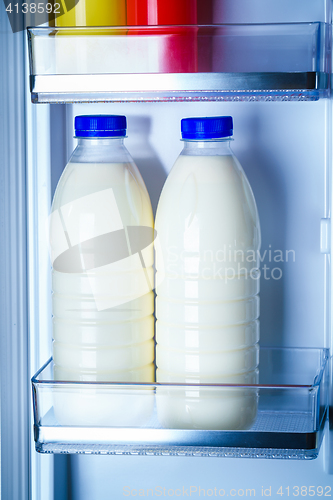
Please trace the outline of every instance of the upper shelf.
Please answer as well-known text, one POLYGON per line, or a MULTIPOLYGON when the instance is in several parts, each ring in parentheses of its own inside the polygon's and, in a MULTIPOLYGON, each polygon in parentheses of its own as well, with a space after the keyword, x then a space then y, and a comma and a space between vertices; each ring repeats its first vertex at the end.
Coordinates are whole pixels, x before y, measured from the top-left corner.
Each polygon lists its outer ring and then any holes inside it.
POLYGON ((315 100, 329 95, 330 53, 331 30, 329 25, 322 23, 189 26, 88 28, 28 28, 30 59, 30 81, 33 102, 107 102, 128 101, 287 100, 315 100))

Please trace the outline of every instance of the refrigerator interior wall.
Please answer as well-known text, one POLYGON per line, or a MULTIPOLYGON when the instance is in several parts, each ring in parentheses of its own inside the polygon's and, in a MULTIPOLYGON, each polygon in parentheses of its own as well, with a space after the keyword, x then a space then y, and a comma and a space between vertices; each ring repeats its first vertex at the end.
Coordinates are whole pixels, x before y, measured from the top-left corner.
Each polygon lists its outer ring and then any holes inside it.
POLYGON ((278 1, 274 0, 237 0, 233 1, 225 0, 210 0, 208 3, 204 0, 197 0, 200 7, 200 15, 212 16, 215 23, 283 23, 288 22, 292 23, 317 21, 330 22, 331 18, 331 0, 322 0, 313 2, 312 0, 282 0, 278 1), (209 4, 210 9, 206 9, 209 4))
MULTIPOLYGON (((265 345, 317 347, 329 346, 327 287, 329 269, 327 256, 321 253, 321 224, 330 215, 330 163, 328 153, 330 106, 329 99, 313 102, 264 103, 132 104, 104 104, 51 106, 51 151, 58 153, 51 155, 53 191, 65 163, 64 159, 75 146, 73 135, 73 117, 79 114, 96 113, 125 114, 128 119, 128 137, 126 145, 136 162, 145 181, 155 210, 165 179, 182 147, 179 130, 181 118, 191 116, 231 115, 234 119, 234 140, 232 147, 248 177, 257 202, 262 232, 261 256, 262 260, 261 293, 261 343, 265 345), (62 138, 59 133, 61 129, 65 132, 62 138)), ((228 484, 230 488, 259 488, 261 474, 265 471, 265 485, 278 488, 277 469, 282 474, 284 487, 300 485, 300 475, 307 478, 303 485, 329 484, 323 465, 325 450, 324 446, 320 457, 310 464, 299 465, 295 462, 287 464, 274 461, 247 462, 245 467, 235 459, 226 459, 222 462, 212 459, 194 459, 191 463, 179 457, 102 457, 74 456, 69 459, 56 457, 55 474, 71 463, 71 479, 73 498, 88 499, 92 495, 104 499, 123 495, 123 487, 142 488, 154 488, 159 485, 175 488, 199 485, 208 488, 228 484), (244 472, 241 481, 236 473, 240 466, 244 472)), ((55 492, 63 491, 59 481, 55 492)))
MULTIPOLYGON (((235 141, 232 146, 249 179, 255 195, 261 220, 263 239, 261 254, 264 259, 262 263, 271 270, 261 280, 261 338, 263 344, 287 346, 329 346, 330 337, 328 293, 329 277, 328 257, 320 253, 321 220, 330 217, 330 203, 331 161, 328 143, 331 139, 331 132, 327 126, 331 119, 330 102, 326 100, 304 103, 263 103, 137 104, 50 106, 51 166, 52 191, 73 148, 73 117, 78 114, 97 113, 126 114, 129 123, 127 147, 137 163, 146 183, 155 209, 164 181, 182 147, 179 141, 179 120, 185 116, 232 114, 235 122, 235 141)), ((73 498, 83 500, 94 498, 105 499, 136 495, 159 486, 170 490, 196 488, 192 496, 199 496, 198 488, 223 488, 232 495, 231 490, 254 488, 257 496, 263 496, 262 489, 271 488, 271 496, 276 499, 279 486, 294 493, 303 486, 329 487, 331 479, 324 471, 323 463, 329 468, 327 439, 318 459, 310 462, 257 461, 251 460, 166 457, 91 457, 87 456, 55 457, 55 498, 73 498)), ((239 0, 234 2, 201 2, 202 22, 289 22, 330 21, 330 1, 314 2, 310 0, 279 1, 239 0)), ((50 336, 46 330, 41 336, 50 336)))

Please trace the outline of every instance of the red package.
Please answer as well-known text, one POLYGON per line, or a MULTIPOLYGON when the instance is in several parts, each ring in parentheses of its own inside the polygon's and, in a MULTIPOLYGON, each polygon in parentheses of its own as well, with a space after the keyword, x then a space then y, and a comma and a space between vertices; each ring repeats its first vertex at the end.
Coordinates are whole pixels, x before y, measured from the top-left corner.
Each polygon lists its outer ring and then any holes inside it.
POLYGON ((195 25, 197 22, 197 0, 127 0, 127 25, 132 26, 143 26, 154 25, 158 26, 165 25, 195 25))
POLYGON ((155 26, 160 28, 145 30, 136 30, 130 29, 127 35, 147 36, 158 37, 152 40, 152 44, 156 44, 159 62, 158 67, 158 72, 165 73, 186 73, 197 72, 197 0, 127 0, 127 26, 155 26))

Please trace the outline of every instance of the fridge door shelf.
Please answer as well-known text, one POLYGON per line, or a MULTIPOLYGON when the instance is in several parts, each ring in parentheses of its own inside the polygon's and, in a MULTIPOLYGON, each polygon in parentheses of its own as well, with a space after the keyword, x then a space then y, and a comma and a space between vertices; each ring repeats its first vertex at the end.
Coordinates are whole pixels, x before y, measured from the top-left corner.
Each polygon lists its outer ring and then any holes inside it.
POLYGON ((44 27, 28 29, 30 61, 30 84, 33 102, 63 103, 68 102, 200 101, 297 100, 315 100, 329 95, 330 55, 331 27, 324 23, 291 23, 287 24, 273 24, 189 26, 88 28, 56 28, 44 27))
POLYGON ((34 432, 37 451, 43 453, 76 453, 97 454, 158 455, 312 459, 317 457, 319 451, 328 410, 328 350, 303 348, 260 348, 259 383, 250 385, 224 384, 199 385, 193 384, 158 384, 56 381, 53 376, 53 363, 52 358, 40 369, 32 379, 34 418, 34 432), (237 430, 219 430, 230 424, 230 417, 233 424, 242 428, 237 430), (197 428, 190 428, 192 416, 196 423, 197 428), (200 419, 207 424, 206 428, 198 423, 200 419), (207 414, 212 418, 208 424, 207 414))

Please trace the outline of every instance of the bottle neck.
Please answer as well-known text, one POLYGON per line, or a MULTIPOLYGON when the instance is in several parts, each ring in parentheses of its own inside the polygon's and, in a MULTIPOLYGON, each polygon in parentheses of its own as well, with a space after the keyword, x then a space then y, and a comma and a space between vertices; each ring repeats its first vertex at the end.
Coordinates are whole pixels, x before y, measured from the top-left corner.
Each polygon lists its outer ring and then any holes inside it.
POLYGON ((233 137, 228 137, 226 138, 216 140, 212 139, 208 140, 183 140, 184 144, 182 154, 187 155, 231 155, 233 154, 230 147, 230 143, 233 137))
POLYGON ((124 146, 124 137, 77 137, 78 142, 78 146, 87 147, 92 147, 97 146, 101 147, 106 146, 110 146, 114 148, 120 147, 124 146))
POLYGON ((91 138, 77 137, 78 143, 73 153, 70 161, 73 163, 126 163, 133 161, 124 144, 124 137, 95 137, 91 138))

